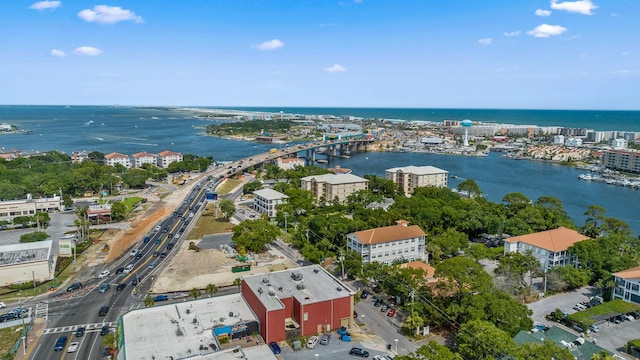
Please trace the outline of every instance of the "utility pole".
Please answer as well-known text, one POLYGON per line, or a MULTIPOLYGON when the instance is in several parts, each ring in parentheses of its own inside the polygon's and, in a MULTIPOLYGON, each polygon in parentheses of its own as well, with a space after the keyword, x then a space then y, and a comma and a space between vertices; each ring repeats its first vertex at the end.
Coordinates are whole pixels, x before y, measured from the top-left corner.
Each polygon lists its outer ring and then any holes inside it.
POLYGON ((339 259, 341 263, 342 275, 342 279, 343 281, 345 276, 344 269, 344 259, 345 259, 343 254, 341 250, 340 254, 339 259))
MULTIPOLYGON (((409 292, 409 296, 411 299, 411 316, 413 320, 414 318, 414 303, 415 293, 415 289, 412 289, 410 293, 409 292)), ((416 329, 416 335, 418 335, 418 326, 416 329)))
POLYGON ((289 214, 288 212, 284 212, 284 215, 283 213, 285 220, 285 244, 287 241, 288 234, 287 227, 287 219, 289 214))

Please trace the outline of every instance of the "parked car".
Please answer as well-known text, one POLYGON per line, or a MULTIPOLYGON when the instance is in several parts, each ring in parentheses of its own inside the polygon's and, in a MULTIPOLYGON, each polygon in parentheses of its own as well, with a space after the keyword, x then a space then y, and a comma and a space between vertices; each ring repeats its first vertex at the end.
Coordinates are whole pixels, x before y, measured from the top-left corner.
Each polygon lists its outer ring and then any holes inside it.
POLYGON ((635 321, 635 319, 632 315, 626 314, 628 315, 623 315, 624 319, 628 321, 635 321))
POLYGON ((84 334, 86 329, 85 327, 78 327, 76 330, 75 336, 77 337, 81 337, 85 335, 84 334))
POLYGON ((389 307, 385 304, 382 304, 380 310, 382 312, 386 312, 388 308, 389 307))
POLYGON ((67 353, 73 353, 77 351, 79 346, 79 342, 74 342, 70 343, 67 349, 67 353))
POLYGON ((349 355, 358 356, 366 358, 369 357, 369 352, 361 348, 353 347, 355 348, 351 348, 349 352, 349 355))
POLYGON ((387 313, 388 318, 389 317, 391 317, 395 316, 396 312, 396 309, 395 308, 391 308, 387 313))
POLYGON ((155 302, 163 301, 167 301, 168 300, 168 296, 166 295, 157 295, 151 299, 155 302))
POLYGON ((590 331, 595 333, 599 332, 599 328, 598 326, 594 324, 595 325, 590 325, 589 328, 590 331))
POLYGON ((74 282, 76 283, 72 283, 67 289, 67 292, 71 292, 82 288, 82 283, 78 282, 74 282))
POLYGON ((60 351, 64 350, 65 347, 68 339, 67 336, 60 336, 56 341, 55 345, 54 346, 54 351, 60 351))
POLYGON ((268 345, 272 352, 277 355, 281 353, 281 349, 277 343, 275 342, 270 342, 268 345))
POLYGON ((6 308, 6 303, 4 302, 0 302, 0 308, 6 308))
POLYGON ((366 299, 368 296, 368 294, 366 290, 363 290, 360 296, 361 299, 366 299))
POLYGON ((331 335, 329 334, 323 334, 320 339, 319 342, 321 345, 328 345, 330 343, 331 335))
POLYGON ((104 293, 109 290, 110 286, 110 283, 106 282, 102 284, 101 284, 98 291, 100 293, 104 293))
POLYGON ((189 296, 189 294, 185 292, 183 292, 181 293, 175 294, 173 297, 173 299, 176 299, 185 298, 189 296))
POLYGON ((104 325, 101 327, 100 334, 102 336, 107 335, 109 332, 109 327, 108 325, 104 325))
POLYGON ((316 336, 311 336, 308 340, 306 346, 307 348, 312 349, 316 346, 319 340, 320 339, 316 336))
POLYGON ((378 307, 382 305, 383 304, 383 300, 379 298, 375 300, 373 305, 376 307, 378 307))
POLYGON ((109 310, 109 306, 105 306, 107 305, 103 306, 102 306, 99 311, 99 316, 106 316, 109 310))
POLYGON ((109 270, 105 270, 103 271, 98 275, 98 279, 102 279, 108 277, 110 275, 110 271, 109 270))

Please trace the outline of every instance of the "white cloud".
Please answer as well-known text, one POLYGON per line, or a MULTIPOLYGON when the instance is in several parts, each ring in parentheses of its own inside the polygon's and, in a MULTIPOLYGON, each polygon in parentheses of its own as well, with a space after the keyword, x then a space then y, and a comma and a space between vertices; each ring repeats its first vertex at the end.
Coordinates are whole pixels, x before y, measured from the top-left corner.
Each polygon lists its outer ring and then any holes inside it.
POLYGON ((553 25, 543 24, 538 26, 532 30, 531 30, 526 33, 533 37, 542 38, 547 38, 551 36, 556 36, 561 34, 567 31, 567 28, 557 25, 553 25))
POLYGON ((518 30, 517 31, 507 32, 504 33, 504 36, 509 37, 515 37, 520 35, 522 31, 518 30))
POLYGON ((275 39, 271 39, 273 40, 266 41, 254 47, 260 50, 266 50, 264 51, 270 50, 274 50, 280 48, 282 48, 285 44, 281 40, 275 39))
POLYGON ((88 46, 82 46, 77 48, 72 52, 76 55, 93 56, 101 55, 100 54, 104 52, 100 49, 88 46))
POLYGON ((537 9, 535 12, 535 15, 542 17, 547 17, 551 15, 553 11, 541 9, 537 9))
POLYGON ((133 21, 136 23, 144 23, 143 19, 130 10, 123 9, 117 6, 97 5, 92 9, 86 9, 79 12, 78 16, 82 19, 88 22, 96 22, 102 24, 113 24, 122 21, 133 21))
POLYGON ((50 51, 50 55, 54 57, 64 57, 66 56, 65 52, 57 49, 53 49, 50 51))
POLYGON ((592 10, 599 8, 590 0, 583 0, 573 1, 557 2, 557 0, 551 0, 551 9, 559 10, 587 15, 593 15, 592 10))
POLYGON ((483 38, 478 40, 478 43, 482 45, 491 45, 493 41, 493 39, 491 38, 483 38))
POLYGON ((333 73, 344 72, 346 71, 346 68, 338 64, 334 64, 333 66, 326 68, 323 70, 329 73, 333 73))
POLYGON ((45 1, 40 1, 32 4, 29 9, 40 10, 53 9, 57 8, 61 6, 61 1, 57 1, 43 0, 45 1))

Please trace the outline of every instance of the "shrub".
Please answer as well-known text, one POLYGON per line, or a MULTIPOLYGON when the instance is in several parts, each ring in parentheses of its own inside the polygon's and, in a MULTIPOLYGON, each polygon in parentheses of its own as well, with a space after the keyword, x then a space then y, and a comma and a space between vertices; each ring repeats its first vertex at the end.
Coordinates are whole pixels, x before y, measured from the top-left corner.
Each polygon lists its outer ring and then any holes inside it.
POLYGON ((24 243, 37 242, 42 241, 48 238, 49 236, 47 233, 43 232, 36 231, 36 232, 24 234, 20 236, 20 243, 24 243))

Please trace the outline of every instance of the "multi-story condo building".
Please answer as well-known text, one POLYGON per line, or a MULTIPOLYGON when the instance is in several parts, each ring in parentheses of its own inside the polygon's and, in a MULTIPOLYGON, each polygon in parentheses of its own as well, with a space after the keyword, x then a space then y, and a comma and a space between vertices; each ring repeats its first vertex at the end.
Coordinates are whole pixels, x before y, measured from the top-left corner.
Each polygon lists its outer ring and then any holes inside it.
POLYGON ((145 164, 148 164, 157 165, 157 155, 145 152, 140 152, 132 155, 134 168, 135 167, 141 167, 145 164))
POLYGON ((640 265, 639 267, 635 267, 618 272, 612 274, 615 280, 615 286, 612 297, 614 299, 618 298, 622 300, 640 305, 640 265))
POLYGON ((602 159, 602 163, 605 167, 617 170, 640 173, 640 151, 636 150, 625 149, 623 150, 608 150, 603 152, 602 159))
POLYGON ((114 166, 117 164, 119 164, 127 168, 131 168, 131 163, 128 155, 123 154, 115 152, 111 152, 113 153, 106 154, 104 157, 105 161, 105 164, 110 166, 114 166))
POLYGON ((270 218, 275 217, 277 213, 276 209, 276 205, 283 203, 285 203, 288 198, 288 196, 277 191, 270 189, 261 189, 253 192, 254 196, 254 209, 258 212, 262 214, 267 214, 270 218))
POLYGON ((574 230, 563 227, 559 228, 536 233, 512 237, 505 239, 504 244, 504 253, 514 252, 523 253, 529 252, 540 261, 541 267, 545 271, 555 266, 575 265, 579 262, 575 256, 568 252, 568 248, 579 241, 591 240, 591 238, 581 234, 574 230))
POLYGON ((276 165, 281 169, 285 170, 289 170, 293 169, 298 166, 304 167, 305 165, 304 160, 299 158, 277 158, 276 161, 276 165))
POLYGON ((356 251, 362 258, 364 263, 375 262, 390 264, 398 260, 406 260, 410 261, 419 260, 425 260, 425 233, 419 226, 415 225, 409 226, 407 221, 403 220, 398 220, 396 225, 359 231, 353 233, 347 234, 347 249, 356 251))
POLYGON ((157 165, 163 168, 167 168, 170 163, 183 161, 183 155, 180 153, 175 152, 167 150, 158 153, 158 161, 157 165))
POLYGON ((386 179, 391 180, 397 185, 399 189, 403 191, 405 195, 410 196, 416 188, 432 186, 437 187, 447 187, 448 183, 448 171, 431 166, 407 166, 405 167, 399 167, 386 170, 386 179))
POLYGON ((319 202, 322 199, 329 202, 338 199, 339 202, 344 202, 348 196, 358 191, 367 189, 369 180, 352 174, 343 174, 339 175, 333 174, 323 174, 325 175, 310 176, 301 178, 301 188, 312 192, 314 199, 319 202))

